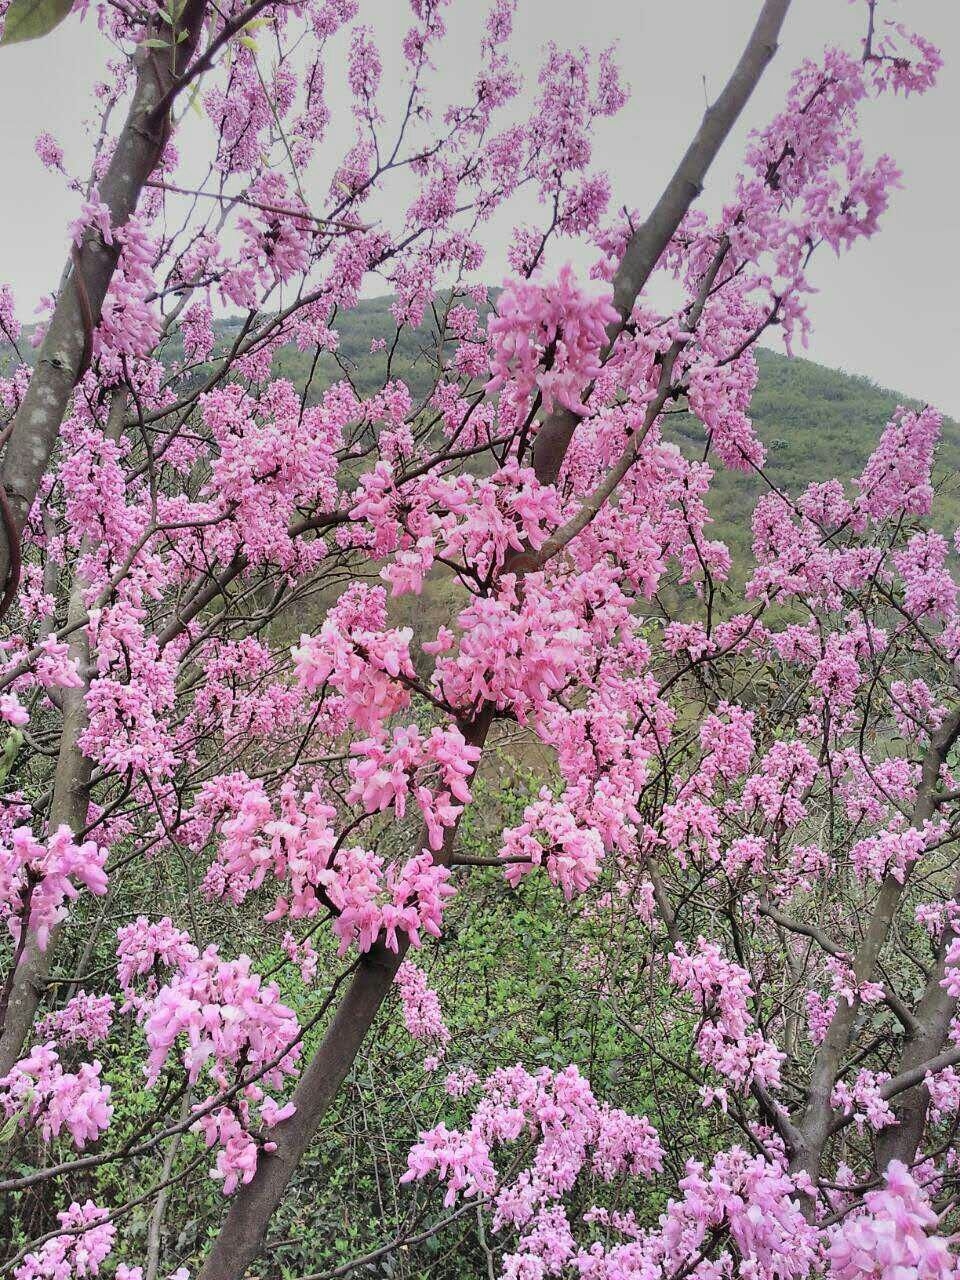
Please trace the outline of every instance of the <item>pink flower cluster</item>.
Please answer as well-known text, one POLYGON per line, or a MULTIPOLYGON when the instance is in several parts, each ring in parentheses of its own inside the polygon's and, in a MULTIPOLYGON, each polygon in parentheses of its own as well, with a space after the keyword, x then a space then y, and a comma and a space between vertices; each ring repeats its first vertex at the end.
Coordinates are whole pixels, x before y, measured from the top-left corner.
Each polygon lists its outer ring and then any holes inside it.
POLYGON ((197 952, 187 932, 176 928, 167 916, 156 922, 151 922, 143 915, 126 925, 120 926, 117 931, 117 972, 120 989, 128 999, 126 1007, 136 1007, 156 996, 162 969, 179 968, 196 958, 197 952), (137 995, 136 981, 146 977, 145 996, 137 995))
POLYGON ((331 927, 339 940, 339 954, 344 955, 353 943, 363 952, 367 952, 381 935, 387 948, 398 952, 400 932, 413 947, 421 946, 421 931, 439 939, 445 903, 455 893, 447 868, 435 862, 427 850, 400 865, 392 864, 384 868, 384 858, 357 847, 337 852, 330 870, 323 874, 323 883, 336 915, 331 927))
POLYGON ((573 1189, 582 1174, 592 1172, 607 1182, 623 1174, 649 1178, 662 1168, 662 1150, 656 1132, 648 1121, 597 1101, 588 1083, 573 1065, 556 1073, 544 1067, 533 1076, 519 1066, 495 1071, 483 1084, 483 1096, 466 1131, 449 1130, 442 1124, 423 1134, 408 1156, 408 1169, 400 1181, 407 1182, 434 1174, 447 1185, 445 1204, 452 1205, 459 1194, 495 1196, 495 1229, 509 1226, 521 1232, 517 1255, 533 1258, 548 1244, 552 1233, 542 1230, 548 1221, 569 1232, 560 1200, 573 1189), (502 1182, 491 1159, 495 1148, 523 1140, 533 1147, 529 1165, 512 1181, 502 1182))
POLYGON ((434 989, 429 986, 426 976, 418 966, 407 960, 399 968, 395 981, 402 1004, 404 1023, 409 1034, 417 1041, 433 1042, 437 1048, 431 1062, 436 1062, 444 1056, 451 1034, 444 1020, 438 996, 434 989))
POLYGON ((36 934, 39 948, 46 949, 51 929, 67 914, 64 903, 76 899, 81 885, 96 896, 104 894, 108 886, 104 868, 108 853, 90 840, 77 845, 68 826, 62 824, 45 845, 39 842, 27 826, 16 827, 10 834, 8 842, 0 845, 0 911, 15 942, 20 940, 22 931, 27 927, 36 934))
POLYGON ((230 1195, 242 1184, 248 1184, 255 1175, 260 1151, 268 1153, 276 1150, 276 1142, 271 1139, 257 1140, 249 1130, 255 1126, 251 1111, 251 1102, 258 1102, 260 1118, 263 1124, 270 1128, 295 1114, 295 1106, 291 1103, 281 1106, 254 1086, 249 1085, 235 1107, 221 1107, 200 1117, 192 1128, 203 1134, 206 1147, 218 1146, 214 1165, 210 1171, 210 1177, 222 1181, 224 1195, 230 1195))
POLYGON ((590 1252, 602 1264, 595 1270, 584 1271, 589 1280, 615 1280, 631 1272, 616 1270, 619 1263, 644 1262, 662 1269, 697 1272, 701 1252, 710 1239, 724 1242, 713 1265, 715 1274, 735 1274, 736 1258, 745 1272, 767 1280, 798 1280, 809 1276, 817 1259, 816 1232, 805 1220, 797 1199, 797 1185, 779 1162, 735 1146, 717 1156, 708 1170, 701 1161, 690 1160, 678 1185, 680 1196, 670 1201, 658 1227, 642 1235, 637 1243, 613 1248, 607 1258, 602 1249, 590 1252))
MULTIPOLYGON (((381 933, 388 948, 398 949, 398 930, 413 946, 420 946, 420 930, 439 938, 445 901, 454 893, 448 869, 437 863, 426 850, 402 863, 387 863, 383 857, 359 846, 340 848, 331 822, 337 812, 313 791, 300 797, 290 783, 281 789, 281 814, 278 819, 264 790, 256 785, 245 791, 238 814, 222 823, 223 842, 203 884, 209 897, 226 895, 239 903, 271 875, 287 883, 265 918, 269 920, 309 918, 325 908, 333 913, 332 929, 344 954, 354 942, 362 952, 370 949, 381 933)), ((443 758, 452 749, 450 760, 460 761, 460 746, 438 730, 436 739, 428 739, 443 758)), ((417 792, 418 803, 433 816, 438 804, 425 786, 417 792)), ((441 811, 436 831, 440 837, 445 813, 441 811)), ((452 823, 458 810, 451 806, 448 819, 452 823)), ((460 780, 463 774, 454 769, 452 775, 460 780)))
POLYGON ((950 940, 945 957, 945 975, 941 984, 953 998, 960 999, 960 936, 954 936, 950 940))
POLYGON ((677 1191, 655 1225, 642 1228, 633 1213, 593 1206, 582 1216, 585 1223, 605 1227, 605 1239, 579 1245, 563 1198, 574 1192, 579 1176, 589 1170, 606 1180, 627 1173, 650 1177, 661 1170, 661 1149, 647 1121, 599 1105, 574 1067, 556 1074, 545 1068, 532 1077, 518 1067, 494 1073, 482 1086, 482 1098, 466 1131, 451 1130, 442 1124, 425 1133, 411 1152, 403 1182, 435 1175, 447 1186, 445 1202, 451 1206, 459 1195, 493 1198, 493 1229, 518 1233, 515 1246, 502 1259, 502 1275, 518 1280, 575 1274, 590 1280, 630 1280, 679 1272, 706 1277, 737 1274, 736 1267, 759 1280, 807 1280, 824 1273, 832 1280, 900 1280, 908 1274, 922 1280, 940 1280, 957 1274, 958 1261, 944 1238, 932 1234, 938 1221, 925 1196, 903 1165, 890 1164, 883 1189, 866 1193, 864 1207, 824 1230, 805 1219, 799 1196, 812 1190, 804 1175, 790 1176, 782 1157, 748 1153, 738 1146, 717 1155, 710 1167, 690 1159, 677 1191), (492 1160, 496 1146, 525 1140, 531 1145, 531 1162, 509 1181, 503 1182, 492 1160))
POLYGON ((44 1041, 53 1041, 60 1045, 83 1044, 88 1048, 108 1037, 112 1023, 116 1003, 111 995, 97 996, 81 991, 62 1007, 47 1014, 35 1025, 34 1032, 37 1039, 44 1041))
MULTIPOLYGON (((701 1019, 697 1040, 697 1049, 703 1061, 741 1091, 747 1091, 755 1081, 773 1090, 780 1087, 780 1071, 785 1055, 759 1031, 753 1028, 754 1019, 747 1006, 754 993, 746 970, 726 959, 718 945, 701 938, 692 952, 680 941, 670 955, 670 976, 678 989, 691 996, 701 1019)), ((708 1094, 725 1102, 724 1090, 711 1090, 708 1094)))
POLYGON ((224 536, 243 543, 245 553, 252 563, 275 562, 288 569, 297 563, 297 551, 287 529, 298 505, 333 509, 337 503, 335 479, 343 424, 354 408, 351 400, 328 393, 322 404, 303 410, 298 392, 288 380, 275 380, 267 386, 257 401, 233 383, 202 397, 202 419, 215 440, 217 452, 212 464, 208 497, 228 515, 235 531, 224 536))
POLYGON ((293 1114, 293 1105, 276 1103, 261 1087, 280 1088, 296 1071, 301 1052, 299 1025, 293 1011, 282 1003, 275 983, 264 984, 245 954, 232 961, 222 961, 215 945, 199 953, 163 921, 157 935, 136 947, 129 925, 121 941, 127 978, 157 970, 159 962, 174 968, 174 974, 160 986, 151 975, 152 994, 134 1002, 145 1035, 148 1051, 146 1070, 148 1084, 155 1084, 172 1054, 181 1062, 191 1083, 199 1080, 204 1071, 217 1092, 194 1108, 201 1111, 193 1127, 203 1134, 207 1147, 219 1147, 211 1176, 223 1181, 225 1195, 254 1178, 259 1150, 275 1150, 274 1141, 254 1136, 262 1126, 270 1128, 293 1114), (211 1108, 219 1092, 237 1086, 237 1094, 229 1104, 211 1108))
POLYGON ((888 874, 903 885, 911 868, 937 841, 946 832, 943 824, 926 821, 921 827, 905 825, 898 823, 856 843, 850 850, 850 860, 858 876, 864 879, 869 877, 881 883, 888 874))
POLYGON ((768 823, 781 822, 790 827, 796 826, 806 814, 805 799, 808 790, 818 774, 817 760, 805 742, 797 740, 790 742, 779 742, 774 744, 759 763, 758 770, 747 780, 743 794, 743 804, 745 811, 756 805, 768 823))
POLYGON ((931 475, 935 447, 940 437, 942 421, 940 415, 928 407, 918 413, 899 406, 884 431, 877 449, 872 453, 857 483, 860 492, 857 507, 876 521, 899 516, 921 517, 929 514, 933 498, 931 475))
POLYGON ((18 697, 14 694, 7 693, 0 695, 0 719, 15 728, 23 728, 29 721, 29 714, 20 702, 18 697))
POLYGON ((15 1280, 81 1280, 99 1274, 100 1266, 112 1251, 117 1228, 108 1218, 108 1212, 89 1199, 82 1204, 74 1201, 67 1210, 58 1211, 57 1218, 65 1233, 46 1240, 39 1250, 29 1253, 14 1271, 15 1280))
POLYGON ((934 1234, 938 1220, 925 1192, 901 1161, 893 1160, 886 1167, 883 1187, 869 1192, 864 1197, 864 1211, 850 1215, 832 1232, 827 1253, 831 1280, 903 1280, 945 1280, 960 1273, 960 1262, 945 1238, 934 1234))
POLYGON ((382 588, 371 588, 359 584, 348 589, 327 616, 318 636, 302 636, 300 646, 293 651, 297 679, 308 693, 320 691, 328 684, 342 695, 344 711, 358 728, 367 732, 376 731, 389 716, 409 705, 410 693, 405 681, 413 680, 415 674, 409 651, 412 629, 387 628, 385 593, 382 588))
POLYGON ((264 984, 245 954, 234 961, 223 961, 213 944, 201 953, 180 962, 178 972, 162 986, 140 1015, 148 1044, 147 1081, 154 1085, 181 1035, 186 1046, 178 1053, 193 1083, 206 1068, 220 1088, 230 1084, 229 1068, 265 1069, 265 1083, 281 1086, 285 1076, 293 1074, 300 1054, 299 1027, 294 1013, 279 1000, 279 988, 273 983, 264 984))
POLYGON ((606 342, 606 327, 620 319, 607 295, 590 294, 579 285, 569 264, 562 267, 554 284, 533 279, 508 282, 498 300, 496 316, 492 316, 487 326, 492 348, 491 377, 486 386, 487 392, 501 391, 501 414, 506 404, 515 404, 522 413, 531 392, 538 389, 546 414, 558 403, 577 415, 584 415, 583 397, 601 369, 599 356, 606 342))
POLYGON ((567 902, 598 880, 604 853, 603 839, 596 829, 579 825, 574 816, 564 804, 553 799, 548 790, 543 789, 538 801, 525 807, 522 825, 504 830, 499 856, 505 860, 505 877, 513 887, 536 867, 545 865, 550 881, 560 888, 567 902))
POLYGON ((436 851, 442 847, 444 830, 453 826, 463 807, 472 799, 467 782, 481 753, 479 749, 468 744, 457 727, 434 727, 426 738, 415 725, 396 727, 388 737, 384 734, 352 744, 351 751, 356 758, 348 766, 353 783, 346 797, 349 802, 360 801, 368 814, 392 807, 398 818, 404 817, 407 798, 411 793, 426 821, 430 847, 436 851), (418 771, 436 768, 443 790, 436 791, 424 783, 417 783, 418 771))
MULTIPOLYGON (((451 1204, 458 1194, 492 1196, 495 1229, 510 1231, 507 1280, 801 1280, 832 1266, 835 1279, 935 1280, 954 1271, 925 1191, 898 1165, 884 1187, 824 1233, 798 1204, 819 1194, 803 1176, 790 1176, 776 1092, 783 1056, 767 1031, 767 991, 758 988, 774 962, 786 965, 797 942, 766 903, 810 911, 811 890, 833 876, 859 876, 864 894, 827 895, 832 954, 802 964, 809 1030, 816 1045, 832 1021, 855 1011, 867 1036, 886 1014, 887 987, 844 953, 861 924, 855 904, 879 881, 898 889, 922 857, 932 871, 922 893, 942 897, 938 848, 954 834, 954 768, 941 769, 936 824, 910 821, 926 777, 917 759, 947 718, 944 674, 960 660, 956 583, 947 538, 919 522, 930 515, 939 417, 898 408, 849 497, 840 479, 762 498, 753 517, 751 612, 719 620, 718 584, 735 582, 731 549, 709 535, 712 462, 750 470, 765 460, 749 414, 759 371, 751 351, 756 337, 780 324, 788 342, 808 329, 809 255, 820 243, 839 251, 874 233, 899 175, 889 157, 868 158, 856 125, 866 99, 881 92, 922 91, 934 81, 940 58, 928 42, 884 25, 863 58, 830 48, 791 79, 785 110, 752 137, 733 197, 713 221, 694 208, 670 238, 649 289, 614 308, 611 283, 637 220, 627 211, 604 224, 612 186, 591 168, 592 128, 626 100, 611 56, 548 47, 531 119, 495 119, 521 83, 505 43, 511 34, 512 0, 495 0, 464 100, 436 107, 424 84, 443 38, 442 0, 413 0, 414 23, 399 48, 410 97, 393 151, 381 92, 386 70, 372 28, 344 31, 344 70, 359 134, 333 162, 329 199, 314 215, 295 186, 328 129, 327 44, 358 12, 355 0, 304 0, 264 15, 281 55, 259 59, 251 30, 209 71, 200 103, 215 127, 209 176, 187 206, 172 140, 125 223, 112 218, 97 188, 113 151, 105 132, 92 184, 73 229, 75 241, 111 247, 116 263, 83 376, 24 532, 19 627, 2 641, 0 719, 28 725, 25 692, 44 722, 60 711, 59 689, 82 690, 86 725, 76 746, 96 765, 98 842, 148 852, 142 868, 164 881, 164 859, 183 850, 206 869, 202 889, 212 905, 262 893, 268 922, 308 921, 302 941, 287 931, 279 949, 305 982, 313 981, 326 953, 310 939, 326 915, 341 955, 439 938, 453 887, 440 857, 466 806, 481 752, 468 739, 489 719, 513 720, 557 757, 557 793, 543 790, 503 834, 502 863, 512 885, 539 866, 569 901, 608 874, 611 888, 585 909, 639 932, 642 947, 681 884, 684 937, 700 911, 716 926, 715 940, 677 944, 668 971, 695 1014, 688 1025, 708 1081, 702 1098, 743 1110, 758 1149, 691 1161, 660 1218, 643 1228, 624 1210, 589 1209, 585 1223, 600 1229, 581 1247, 563 1199, 585 1200, 596 1183, 660 1173, 664 1152, 648 1121, 600 1102, 577 1069, 495 1071, 463 1130, 438 1125, 420 1137, 404 1181, 438 1174, 451 1204), (379 575, 398 597, 452 572, 463 608, 416 652, 413 628, 392 625, 386 590, 356 580, 302 639, 292 665, 272 626, 276 608, 324 599, 332 581, 379 575), (376 279, 392 290, 397 343, 389 331, 371 341, 378 386, 361 395, 347 376, 318 393, 340 340, 334 328, 376 279), (508 255, 517 276, 495 300, 476 281, 484 259, 479 230, 515 191, 532 185, 553 220, 516 229, 508 255), (437 322, 432 381, 421 401, 392 363, 412 332, 437 322), (560 407, 578 420, 554 483, 543 483, 542 420, 560 407), (587 286, 550 261, 556 235, 576 235, 599 254, 587 286), (698 461, 672 443, 670 415, 684 402, 708 434, 698 461), (291 345, 316 357, 304 394, 275 372, 291 345), (385 830, 394 819, 424 819, 426 834, 392 860, 385 830), (748 961, 721 942, 727 912, 758 936, 748 961), (59 631, 59 584, 73 585, 87 623, 59 631), (229 356, 213 317, 225 307, 246 313, 229 356), (684 613, 661 619, 661 586, 681 587, 684 613), (584 527, 548 558, 539 554, 573 516, 584 527), (909 749, 874 759, 873 743, 901 734, 909 749), (757 678, 748 709, 717 699, 757 678), (413 178, 414 192, 391 199, 393 170, 413 178), (113 405, 140 422, 138 432, 115 430, 113 405), (677 309, 658 310, 652 299, 672 289, 677 309), (832 839, 812 833, 829 806, 832 839), (752 1123, 751 1093, 773 1127, 752 1123)), ((193 1117, 229 1195, 271 1150, 293 1104, 264 1090, 287 1091, 301 1066, 301 1023, 246 956, 224 959, 166 918, 118 929, 117 979, 147 1045, 147 1082, 168 1076, 210 1092, 193 1117)), ((47 1139, 97 1140, 111 1118, 97 1061, 65 1071, 65 1050, 109 1035, 112 997, 81 993, 37 1023, 41 1043, 0 1082, 8 1120, 47 1139)), ((0 909, 17 944, 34 931, 42 947, 80 887, 102 894, 107 854, 63 827, 45 844, 31 835, 25 786, 0 814, 0 909)), ((16 1280, 95 1275, 114 1234, 102 1209, 73 1205, 16 1280)), ((886 1075, 866 1065, 832 1083, 833 1118, 866 1160, 872 1133, 891 1124, 886 1075)), ((398 966, 405 1027, 440 1058, 450 1038, 438 995, 411 961, 398 966)), ((943 989, 960 999, 953 906, 922 905, 920 922, 947 949, 943 989)), ((142 21, 121 5, 100 13, 112 39, 142 49, 142 21)), ((957 1081, 949 1068, 928 1082, 934 1119, 956 1112, 957 1081)), ((34 376, 29 367, 0 378, 0 408, 14 413, 34 376)), ((15 342, 20 332, 10 292, 0 288, 0 336, 15 342)), ((52 137, 38 141, 38 155, 56 174, 64 156, 52 137)), ((470 1067, 447 1078, 457 1098, 480 1084, 470 1067)), ((579 957, 609 991, 602 955, 579 957)), ((772 998, 771 1028, 783 1026, 787 999, 772 998)), ((118 1280, 141 1280, 138 1268, 117 1267, 118 1280)), ((10 752, 36 735, 7 735, 10 752)))
POLYGON ((392 558, 380 573, 397 595, 407 592, 420 593, 424 579, 438 559, 463 565, 464 571, 480 579, 503 565, 509 553, 538 549, 561 521, 562 513, 554 486, 539 483, 532 468, 521 466, 512 458, 488 477, 445 476, 432 469, 415 480, 400 482, 392 464, 381 460, 361 478, 351 511, 351 527, 340 534, 340 539, 392 558))
POLYGON ((831 1104, 843 1113, 851 1116, 861 1132, 865 1123, 876 1131, 897 1123, 892 1107, 883 1096, 882 1086, 890 1076, 861 1068, 851 1085, 841 1079, 835 1084, 831 1097, 831 1104))
MULTIPOLYGON (((589 638, 573 610, 539 590, 538 575, 526 575, 527 590, 521 595, 517 578, 508 573, 500 578, 498 594, 480 598, 459 613, 460 644, 456 653, 439 657, 433 680, 446 702, 466 711, 484 701, 493 703, 499 710, 509 710, 523 724, 545 708, 550 698, 572 681, 580 668, 588 662, 589 638)), ((437 649, 452 648, 453 638, 450 634, 438 636, 437 649)))
POLYGON ((15 1118, 22 1129, 36 1125, 44 1141, 48 1142, 64 1131, 69 1133, 76 1147, 83 1148, 88 1142, 95 1141, 109 1125, 113 1110, 110 1100, 111 1088, 100 1081, 101 1063, 96 1060, 81 1065, 76 1072, 64 1072, 53 1041, 36 1047, 25 1057, 17 1062, 8 1075, 0 1079, 0 1104, 8 1118, 15 1118))

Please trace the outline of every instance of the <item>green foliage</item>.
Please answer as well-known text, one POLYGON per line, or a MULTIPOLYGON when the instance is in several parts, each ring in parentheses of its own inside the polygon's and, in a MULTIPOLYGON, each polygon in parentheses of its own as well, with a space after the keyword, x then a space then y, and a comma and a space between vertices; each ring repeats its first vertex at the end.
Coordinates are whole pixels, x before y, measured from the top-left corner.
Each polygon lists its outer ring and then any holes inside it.
POLYGON ((0 44, 8 45, 42 37, 50 32, 66 18, 73 6, 73 0, 12 0, 7 12, 4 31, 0 44))

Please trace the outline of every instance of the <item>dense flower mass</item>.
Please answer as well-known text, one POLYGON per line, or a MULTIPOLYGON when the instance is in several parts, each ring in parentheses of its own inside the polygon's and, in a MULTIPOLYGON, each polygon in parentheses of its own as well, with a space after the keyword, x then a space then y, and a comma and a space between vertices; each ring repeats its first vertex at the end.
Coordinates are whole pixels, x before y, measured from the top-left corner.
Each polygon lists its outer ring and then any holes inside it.
POLYGON ((85 1277, 98 1275, 101 1263, 111 1254, 117 1229, 110 1220, 107 1211, 88 1199, 82 1205, 74 1201, 67 1210, 60 1211, 56 1214, 64 1234, 54 1234, 38 1251, 28 1253, 15 1272, 16 1280, 53 1280, 65 1276, 85 1277))
POLYGON ((52 1042, 34 1048, 28 1056, 16 1064, 12 1071, 0 1081, 0 1102, 7 1116, 24 1125, 37 1121, 42 1138, 47 1141, 64 1131, 68 1133, 76 1147, 83 1148, 87 1142, 96 1140, 109 1125, 113 1109, 109 1101, 111 1089, 100 1082, 101 1064, 98 1060, 81 1065, 77 1072, 64 1072, 52 1042))
POLYGON ((864 1212, 849 1216, 832 1234, 828 1250, 830 1274, 838 1280, 853 1280, 872 1275, 888 1280, 906 1274, 916 1276, 918 1280, 936 1280, 958 1274, 958 1260, 950 1251, 948 1241, 935 1233, 939 1217, 931 1207, 928 1196, 901 1161, 892 1161, 887 1169, 884 1188, 866 1193, 864 1212))
MULTIPOLYGON (((268 1248, 283 1275, 420 1274, 454 1253, 501 1280, 937 1280, 960 1271, 956 1198, 960 1104, 960 701, 960 579, 937 451, 948 425, 932 407, 897 407, 857 472, 786 485, 751 415, 758 338, 772 327, 803 343, 816 316, 808 264, 824 245, 839 255, 877 233, 900 177, 894 158, 869 154, 859 124, 879 97, 932 89, 942 60, 933 45, 860 0, 863 43, 811 52, 792 73, 781 111, 751 134, 734 187, 709 215, 695 203, 710 163, 777 46, 787 0, 768 0, 738 68, 652 216, 631 208, 628 176, 596 170, 594 136, 629 101, 614 55, 548 45, 524 89, 519 0, 491 0, 471 60, 457 42, 463 3, 412 0, 398 40, 367 0, 189 2, 164 8, 87 3, 113 59, 95 97, 103 112, 88 173, 50 133, 37 138, 36 157, 70 192, 69 261, 32 329, 9 288, 0 285, 0 907, 8 939, 0 965, 0 1191, 15 1223, 0 1262, 16 1279, 239 1280, 268 1248), (486 229, 520 214, 502 290, 487 290, 486 229), (752 519, 728 538, 714 522, 751 494, 752 519), (435 71, 455 56, 459 73, 443 93, 435 71)), ((0 20, 16 38, 30 0, 0 0, 0 20)))
POLYGON ((468 1132, 448 1131, 443 1124, 424 1134, 411 1152, 404 1182, 436 1172, 448 1187, 445 1203, 454 1204, 458 1194, 496 1194, 496 1222, 526 1229, 532 1226, 530 1245, 538 1238, 537 1228, 550 1208, 572 1189, 585 1165, 608 1181, 623 1172, 649 1177, 660 1169, 662 1153, 655 1129, 645 1120, 598 1103, 587 1082, 573 1066, 558 1074, 545 1069, 533 1077, 519 1066, 497 1072, 483 1084, 483 1097, 468 1132), (516 1141, 529 1133, 536 1149, 530 1167, 514 1182, 501 1183, 491 1159, 494 1147, 516 1141))
POLYGON ((555 283, 543 283, 533 279, 508 283, 498 300, 497 313, 487 326, 492 346, 492 376, 485 389, 495 392, 509 384, 522 412, 531 393, 537 388, 545 413, 557 403, 579 415, 587 412, 580 399, 601 370, 600 355, 606 341, 606 327, 620 318, 607 297, 589 295, 577 283, 569 266, 563 267, 555 283))
POLYGON ((0 908, 13 938, 18 942, 26 928, 33 931, 41 948, 46 946, 52 928, 67 913, 64 903, 76 899, 80 885, 95 895, 105 894, 108 882, 104 870, 107 854, 92 841, 77 845, 68 826, 60 825, 46 845, 37 841, 28 826, 16 827, 8 834, 9 845, 0 848, 0 908))

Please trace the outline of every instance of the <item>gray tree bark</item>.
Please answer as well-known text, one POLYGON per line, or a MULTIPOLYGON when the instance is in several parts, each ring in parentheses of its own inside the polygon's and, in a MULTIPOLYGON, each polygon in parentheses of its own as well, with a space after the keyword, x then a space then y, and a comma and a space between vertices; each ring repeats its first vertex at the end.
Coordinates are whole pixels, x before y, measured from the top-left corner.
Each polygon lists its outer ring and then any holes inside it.
MULTIPOLYGON (((7 499, 7 516, 0 526, 0 594, 10 589, 19 559, 19 539, 52 454, 74 388, 89 361, 91 338, 117 264, 118 247, 104 242, 99 232, 89 228, 64 268, 64 284, 59 293, 24 400, 14 418, 0 468, 0 480, 7 499)), ((136 56, 136 82, 132 102, 107 171, 99 187, 99 199, 108 208, 112 227, 122 228, 136 208, 142 190, 159 161, 169 135, 169 108, 184 70, 194 56, 207 9, 206 0, 187 0, 180 22, 186 35, 173 52, 141 47, 136 56)), ((169 39, 169 28, 158 20, 151 36, 169 39)))
MULTIPOLYGON (((87 724, 86 696, 89 689, 90 655, 85 626, 78 626, 69 634, 69 657, 75 661, 83 682, 80 686, 61 690, 62 726, 47 828, 52 832, 65 823, 75 834, 82 830, 87 820, 92 762, 80 751, 79 740, 87 724)), ((6 1075, 21 1055, 32 1027, 57 948, 63 926, 56 926, 51 932, 45 949, 39 949, 35 932, 30 928, 25 947, 17 963, 0 1034, 0 1076, 6 1075)), ((89 585, 83 577, 76 573, 70 592, 67 609, 67 625, 83 620, 86 613, 85 593, 89 585)), ((105 432, 107 439, 118 440, 123 430, 127 396, 118 393, 113 400, 105 432)), ((94 549, 85 538, 77 554, 79 560, 94 549)))
MULTIPOLYGON (((794 1170, 804 1169, 816 1183, 824 1147, 835 1119, 831 1098, 845 1053, 849 1048, 860 1004, 841 1001, 814 1059, 803 1113, 797 1124, 802 1144, 791 1165, 794 1170)), ((882 885, 866 928, 864 938, 852 962, 858 984, 872 979, 908 880, 888 875, 882 885)), ((911 820, 913 826, 920 827, 934 816, 941 769, 960 734, 960 711, 954 711, 933 736, 924 756, 921 776, 911 820)), ((908 1046, 902 1069, 933 1056, 937 1048, 928 1054, 928 1036, 921 1035, 916 1046, 918 1055, 908 1046)), ((878 1156, 881 1169, 895 1154, 878 1142, 878 1156)), ((917 1011, 918 1022, 932 1017, 932 1010, 925 1014, 922 1002, 917 1011)), ((937 996, 930 995, 931 1004, 938 1003, 937 996)))

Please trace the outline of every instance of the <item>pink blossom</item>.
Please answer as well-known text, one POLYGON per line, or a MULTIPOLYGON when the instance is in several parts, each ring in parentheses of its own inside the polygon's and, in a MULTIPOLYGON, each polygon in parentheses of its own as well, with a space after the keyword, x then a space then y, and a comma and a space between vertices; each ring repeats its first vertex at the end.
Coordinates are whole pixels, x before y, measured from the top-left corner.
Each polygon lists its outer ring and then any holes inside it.
POLYGON ((95 1141, 109 1125, 114 1108, 110 1103, 111 1087, 100 1083, 101 1062, 82 1063, 76 1072, 64 1072, 53 1041, 36 1047, 0 1080, 0 1102, 8 1118, 15 1117, 22 1128, 35 1121, 43 1140, 48 1142, 66 1129, 77 1148, 82 1149, 88 1142, 95 1141))
POLYGON ((110 995, 95 996, 81 990, 61 1008, 46 1014, 34 1027, 35 1038, 45 1042, 52 1041, 60 1045, 83 1044, 89 1049, 94 1044, 107 1038, 112 1024, 115 1002, 110 995))
POLYGON ((99 897, 107 891, 107 877, 104 871, 107 853, 90 840, 77 845, 69 828, 62 824, 45 845, 36 840, 28 826, 17 827, 10 834, 8 844, 0 845, 0 914, 6 918, 8 929, 16 942, 26 926, 35 932, 40 948, 45 950, 52 927, 66 915, 65 903, 77 898, 80 885, 99 897))
POLYGON ((600 370, 599 355, 606 341, 605 327, 619 318, 608 297, 588 295, 577 283, 570 265, 563 266, 554 285, 535 281, 509 282, 498 300, 498 314, 487 324, 493 348, 492 375, 486 390, 495 392, 509 385, 515 396, 526 398, 538 387, 545 412, 549 413, 555 401, 577 414, 585 413, 581 399, 600 370))
POLYGON ((395 981, 402 1001, 404 1022, 408 1032, 417 1041, 435 1041, 438 1046, 438 1057, 442 1057, 451 1034, 443 1019, 440 1003, 436 993, 428 984, 424 972, 410 961, 404 961, 397 973, 395 981))
POLYGON ((101 1264, 111 1253, 117 1229, 113 1223, 107 1220, 108 1212, 88 1199, 82 1205, 77 1202, 72 1203, 68 1209, 58 1212, 57 1217, 61 1226, 67 1234, 55 1236, 44 1243, 38 1251, 28 1253, 21 1264, 13 1271, 17 1280, 62 1280, 66 1277, 98 1276, 101 1264))
POLYGON ((836 1280, 858 1280, 875 1277, 879 1280, 897 1280, 907 1274, 922 1280, 937 1280, 957 1274, 957 1258, 950 1253, 947 1240, 932 1233, 938 1221, 926 1195, 901 1161, 893 1160, 887 1167, 884 1187, 866 1193, 864 1212, 849 1215, 833 1232, 828 1252, 831 1275, 836 1280))

